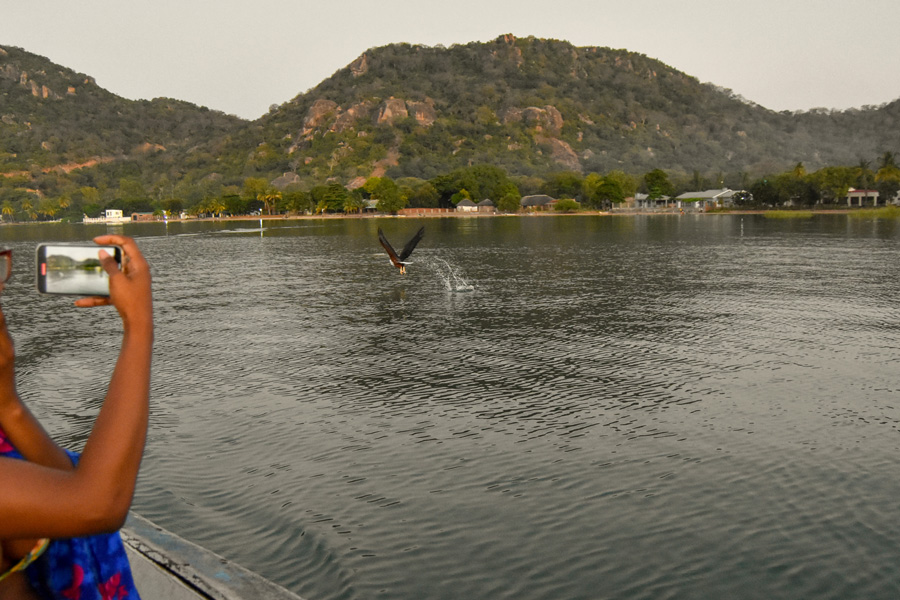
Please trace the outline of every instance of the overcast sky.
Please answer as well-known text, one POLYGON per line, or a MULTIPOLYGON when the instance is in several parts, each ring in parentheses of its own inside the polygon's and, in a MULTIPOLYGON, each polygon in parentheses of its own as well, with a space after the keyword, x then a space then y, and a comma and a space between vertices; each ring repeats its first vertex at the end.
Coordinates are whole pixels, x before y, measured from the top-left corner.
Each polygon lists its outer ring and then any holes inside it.
POLYGON ((18 46, 94 78, 100 86, 127 99, 172 97, 251 119, 311 88, 372 47, 398 42, 446 46, 493 39, 504 33, 566 40, 576 45, 621 48, 648 55, 703 81, 728 88, 750 100, 777 111, 821 107, 842 109, 884 103, 900 98, 900 0, 687 0, 542 0, 384 0, 363 2, 351 0, 0 0, 0 45, 18 46))

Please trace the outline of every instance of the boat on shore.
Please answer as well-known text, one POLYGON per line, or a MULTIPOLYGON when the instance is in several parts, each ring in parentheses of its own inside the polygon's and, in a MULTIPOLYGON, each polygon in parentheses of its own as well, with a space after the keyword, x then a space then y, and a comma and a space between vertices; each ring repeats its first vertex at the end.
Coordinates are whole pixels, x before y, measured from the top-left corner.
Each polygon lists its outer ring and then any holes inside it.
POLYGON ((254 600, 262 598, 269 600, 304 600, 297 595, 253 572, 170 532, 135 513, 130 513, 121 534, 129 559, 135 584, 143 600, 254 600))
POLYGON ((85 215, 82 222, 86 224, 122 224, 132 222, 132 217, 125 217, 122 210, 116 209, 106 209, 104 216, 100 217, 92 218, 85 215))

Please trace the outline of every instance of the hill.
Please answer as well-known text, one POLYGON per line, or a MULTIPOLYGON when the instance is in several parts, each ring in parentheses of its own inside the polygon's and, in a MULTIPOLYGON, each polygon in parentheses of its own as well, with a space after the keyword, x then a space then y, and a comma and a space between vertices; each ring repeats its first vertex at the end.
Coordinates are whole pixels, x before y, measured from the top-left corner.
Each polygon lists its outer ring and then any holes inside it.
POLYGON ((313 179, 337 176, 342 180, 383 172, 393 176, 432 177, 453 168, 480 163, 499 165, 511 173, 541 175, 559 169, 603 173, 615 168, 638 174, 656 168, 685 173, 744 172, 759 174, 803 162, 810 170, 831 164, 855 164, 861 159, 871 160, 897 143, 900 101, 882 107, 840 112, 778 113, 751 103, 643 55, 621 50, 594 47, 578 48, 566 42, 505 35, 489 43, 472 43, 447 49, 399 44, 372 49, 313 89, 260 118, 247 133, 285 169, 313 179))
POLYGON ((130 101, 119 97, 98 86, 92 77, 78 73, 18 48, 0 47, 0 156, 0 171, 76 163, 100 157, 124 157, 187 147, 208 141, 239 124, 240 119, 177 100, 130 101))
POLYGON ((333 181, 357 189, 371 176, 431 180, 460 168, 488 164, 522 180, 551 177, 560 172, 604 174, 618 170, 637 177, 659 168, 682 180, 730 181, 732 186, 803 164, 809 172, 831 165, 859 165, 896 150, 900 128, 900 100, 883 106, 844 111, 774 112, 638 53, 607 48, 574 46, 562 41, 504 35, 490 42, 440 47, 395 44, 371 49, 321 83, 251 122, 174 99, 127 100, 102 89, 93 79, 18 48, 0 46, 0 201, 6 214, 57 215, 61 206, 74 215, 114 204, 127 210, 154 210, 170 199, 170 207, 189 207, 209 198, 238 197, 249 179, 307 190, 333 181))

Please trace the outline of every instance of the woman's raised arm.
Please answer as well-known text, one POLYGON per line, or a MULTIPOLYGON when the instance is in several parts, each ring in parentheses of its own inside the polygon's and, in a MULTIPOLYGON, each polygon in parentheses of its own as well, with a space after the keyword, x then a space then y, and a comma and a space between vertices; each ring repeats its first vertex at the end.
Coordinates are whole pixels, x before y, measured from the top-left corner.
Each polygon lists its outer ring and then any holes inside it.
POLYGON ((100 251, 102 265, 110 276, 110 297, 79 298, 75 305, 87 307, 112 304, 117 310, 124 324, 122 345, 105 399, 76 469, 67 471, 25 461, 0 459, 0 539, 32 537, 70 537, 116 530, 124 523, 133 495, 147 432, 151 358, 153 341, 153 319, 150 268, 134 241, 124 236, 101 236, 93 240, 99 244, 117 244, 124 250, 121 270, 107 253, 100 251))

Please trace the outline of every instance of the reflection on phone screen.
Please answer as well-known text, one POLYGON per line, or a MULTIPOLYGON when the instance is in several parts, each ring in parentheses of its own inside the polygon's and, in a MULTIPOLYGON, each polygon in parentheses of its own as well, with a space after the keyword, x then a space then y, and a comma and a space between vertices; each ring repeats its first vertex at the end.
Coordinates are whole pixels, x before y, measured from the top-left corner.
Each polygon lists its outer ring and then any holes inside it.
POLYGON ((64 294, 109 295, 109 276, 102 267, 98 255, 99 247, 80 247, 46 246, 46 261, 41 265, 44 288, 47 293, 64 294))

